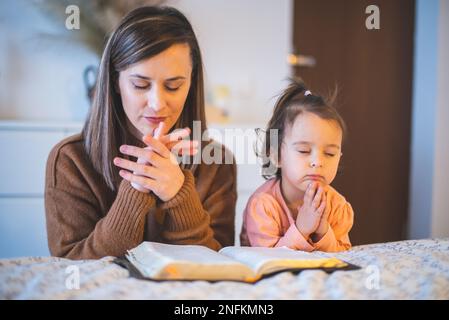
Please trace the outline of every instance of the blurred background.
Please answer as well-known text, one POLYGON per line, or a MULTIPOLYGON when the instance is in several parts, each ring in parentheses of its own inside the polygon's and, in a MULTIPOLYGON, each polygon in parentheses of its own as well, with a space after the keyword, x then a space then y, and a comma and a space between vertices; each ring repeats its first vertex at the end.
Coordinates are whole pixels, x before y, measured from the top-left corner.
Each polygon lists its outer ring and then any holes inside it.
MULTIPOLYGON (((449 85, 449 0, 312 0, 169 0, 165 1, 49 0, 5 0, 0 2, 0 146, 3 153, 0 170, 0 258, 23 256, 48 255, 43 194, 46 158, 51 148, 66 136, 79 132, 89 109, 89 98, 106 37, 125 13, 141 4, 170 5, 181 10, 190 20, 198 37, 204 60, 208 126, 220 133, 231 128, 245 129, 248 149, 256 139, 254 128, 265 128, 277 96, 287 84, 287 77, 301 76, 313 91, 325 94, 339 85, 338 107, 348 126, 349 134, 343 149, 342 168, 333 185, 355 208, 355 224, 350 234, 353 245, 400 240, 449 236, 449 85), (80 9, 80 29, 66 29, 66 20, 74 11, 66 11, 71 4, 80 9)), ((263 181, 257 164, 238 165, 238 194, 236 229, 236 244, 241 225, 241 216, 248 198, 263 181)), ((238 158, 244 150, 231 147, 238 158)))

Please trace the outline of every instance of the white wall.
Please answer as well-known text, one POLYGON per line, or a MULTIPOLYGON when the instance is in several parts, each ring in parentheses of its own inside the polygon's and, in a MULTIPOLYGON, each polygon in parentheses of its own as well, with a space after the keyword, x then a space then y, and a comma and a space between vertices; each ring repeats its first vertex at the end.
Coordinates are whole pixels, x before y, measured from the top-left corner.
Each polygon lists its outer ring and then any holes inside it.
POLYGON ((82 45, 74 41, 71 33, 80 31, 66 29, 64 21, 56 22, 50 19, 37 8, 37 1, 15 0, 2 0, 0 4, 0 119, 29 120, 84 120, 88 107, 88 102, 83 82, 83 69, 90 64, 98 65, 98 57, 82 45))
POLYGON ((412 128, 409 216, 409 238, 417 238, 438 237, 449 236, 449 147, 448 143, 449 103, 449 44, 449 6, 447 0, 417 0, 416 5, 415 36, 415 57, 414 66, 412 128))
POLYGON ((291 75, 291 70, 286 61, 287 54, 291 52, 292 42, 292 31, 293 5, 292 0, 244 0, 170 0, 167 4, 176 7, 188 17, 192 24, 198 38, 203 55, 206 74, 206 88, 210 95, 215 86, 224 85, 229 86, 231 97, 229 104, 230 115, 238 122, 259 122, 266 123, 270 115, 275 101, 274 98, 288 82, 282 81, 291 75))
POLYGON ((437 88, 436 119, 435 144, 435 163, 434 167, 433 198, 431 233, 432 237, 449 237, 449 1, 445 0, 439 0, 439 7, 438 36, 438 55, 437 88))
MULTIPOLYGON (((272 97, 279 93, 285 84, 284 79, 290 76, 290 69, 286 61, 286 55, 290 52, 291 40, 292 0, 213 0, 169 0, 167 4, 177 7, 186 14, 191 21, 198 36, 204 59, 208 101, 212 101, 213 89, 220 85, 226 85, 230 90, 230 98, 226 103, 234 122, 266 122, 274 104, 272 97)), ((38 1, 16 0, 2 0, 0 4, 0 119, 55 120, 83 120, 88 109, 88 103, 82 77, 83 71, 88 65, 98 65, 98 57, 81 44, 73 40, 73 34, 80 31, 66 29, 63 21, 56 22, 37 9, 38 1)))

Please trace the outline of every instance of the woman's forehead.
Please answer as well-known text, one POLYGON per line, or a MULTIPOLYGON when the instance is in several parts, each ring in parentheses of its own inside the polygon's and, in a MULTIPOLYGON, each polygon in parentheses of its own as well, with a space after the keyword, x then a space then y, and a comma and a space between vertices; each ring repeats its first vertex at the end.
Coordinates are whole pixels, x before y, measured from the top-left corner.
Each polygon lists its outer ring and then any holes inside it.
POLYGON ((137 75, 143 78, 153 79, 153 80, 162 78, 164 79, 180 77, 188 78, 190 76, 192 69, 192 63, 190 53, 190 47, 186 44, 176 44, 154 56, 140 61, 128 67, 124 72, 126 75, 133 76, 137 75))

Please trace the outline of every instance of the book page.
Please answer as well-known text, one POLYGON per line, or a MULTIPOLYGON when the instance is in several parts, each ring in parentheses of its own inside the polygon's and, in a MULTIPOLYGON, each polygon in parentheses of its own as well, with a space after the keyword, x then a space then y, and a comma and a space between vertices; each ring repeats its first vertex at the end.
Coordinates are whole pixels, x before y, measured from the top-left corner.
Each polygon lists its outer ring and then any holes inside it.
POLYGON ((249 267, 228 257, 222 255, 204 246, 190 245, 173 245, 151 242, 143 242, 137 247, 128 251, 127 258, 145 277, 156 279, 173 279, 192 280, 196 279, 209 280, 237 280, 246 281, 252 279, 256 276, 249 267))
POLYGON ((285 247, 272 248, 262 247, 225 247, 219 251, 220 253, 243 263, 247 265, 257 273, 263 275, 282 270, 292 269, 313 268, 335 268, 348 266, 345 262, 320 252, 315 252, 311 253, 302 251, 295 250, 285 247))

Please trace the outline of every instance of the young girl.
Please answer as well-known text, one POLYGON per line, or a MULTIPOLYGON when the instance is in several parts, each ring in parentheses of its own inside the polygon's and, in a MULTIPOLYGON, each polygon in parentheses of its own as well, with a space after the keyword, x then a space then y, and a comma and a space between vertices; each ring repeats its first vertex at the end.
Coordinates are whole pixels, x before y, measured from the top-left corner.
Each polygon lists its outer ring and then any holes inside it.
POLYGON ((244 211, 241 246, 281 247, 286 246, 297 250, 310 251, 317 250, 331 252, 341 251, 350 249, 351 245, 348 234, 353 224, 353 211, 351 205, 330 185, 336 175, 339 162, 342 155, 341 148, 345 130, 345 123, 330 102, 325 102, 322 97, 315 95, 305 88, 303 84, 293 82, 283 93, 277 102, 266 132, 262 155, 268 159, 263 169, 265 178, 273 177, 260 187, 250 198, 244 211), (277 139, 273 139, 273 133, 277 130, 277 139), (271 172, 265 171, 271 168, 271 172))

